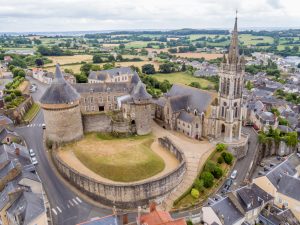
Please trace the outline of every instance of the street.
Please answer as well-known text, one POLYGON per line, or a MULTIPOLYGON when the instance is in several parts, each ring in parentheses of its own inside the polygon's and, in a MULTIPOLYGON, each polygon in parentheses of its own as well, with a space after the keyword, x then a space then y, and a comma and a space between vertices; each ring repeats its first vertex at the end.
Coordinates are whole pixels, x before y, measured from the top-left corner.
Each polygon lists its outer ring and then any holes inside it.
MULTIPOLYGON (((41 110, 31 124, 20 127, 16 127, 16 132, 23 136, 29 148, 33 149, 35 151, 39 163, 37 167, 37 172, 41 179, 51 207, 51 212, 53 220, 53 224, 58 225, 73 225, 94 217, 101 217, 107 215, 112 214, 112 210, 97 207, 83 200, 69 189, 57 175, 48 160, 47 154, 45 151, 43 143, 43 130, 41 124, 45 123, 44 122, 43 114, 41 110)), ((35 101, 38 101, 44 92, 47 86, 36 81, 32 81, 38 85, 38 91, 32 94, 35 101)), ((28 79, 32 82, 31 78, 28 79)))

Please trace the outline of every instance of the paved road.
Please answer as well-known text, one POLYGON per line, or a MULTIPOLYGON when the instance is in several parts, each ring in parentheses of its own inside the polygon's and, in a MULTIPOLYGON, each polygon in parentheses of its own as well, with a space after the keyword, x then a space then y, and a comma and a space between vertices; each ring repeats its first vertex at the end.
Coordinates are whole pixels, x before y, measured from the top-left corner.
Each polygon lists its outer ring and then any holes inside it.
MULTIPOLYGON (((29 148, 32 148, 36 153, 38 161, 37 171, 43 183, 45 191, 48 197, 50 203, 53 220, 53 224, 58 225, 73 225, 94 217, 101 217, 107 215, 112 214, 112 211, 107 209, 95 207, 79 197, 68 188, 57 176, 49 162, 43 144, 43 130, 40 124, 44 123, 43 113, 40 111, 32 123, 26 126, 16 128, 16 131, 23 136, 29 148)), ((34 80, 34 83, 38 84, 38 91, 33 94, 33 98, 38 101, 47 87, 47 85, 41 84, 34 80)))

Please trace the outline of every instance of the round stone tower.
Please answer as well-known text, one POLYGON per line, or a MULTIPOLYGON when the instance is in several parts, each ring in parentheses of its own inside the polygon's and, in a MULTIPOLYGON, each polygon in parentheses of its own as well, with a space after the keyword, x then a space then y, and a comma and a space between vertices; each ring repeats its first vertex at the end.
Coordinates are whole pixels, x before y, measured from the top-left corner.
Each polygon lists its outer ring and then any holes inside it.
POLYGON ((135 118, 136 130, 138 135, 145 135, 151 133, 152 129, 151 128, 151 120, 152 122, 151 113, 151 102, 152 96, 148 93, 147 92, 144 84, 140 81, 138 81, 138 82, 134 89, 132 94, 133 102, 135 109, 135 118))
POLYGON ((59 65, 57 63, 56 67, 55 78, 52 83, 47 89, 43 95, 40 100, 44 115, 45 122, 46 126, 46 139, 58 143, 68 142, 80 139, 83 135, 83 129, 81 113, 79 103, 80 96, 74 88, 67 82, 65 80, 61 72, 59 65))

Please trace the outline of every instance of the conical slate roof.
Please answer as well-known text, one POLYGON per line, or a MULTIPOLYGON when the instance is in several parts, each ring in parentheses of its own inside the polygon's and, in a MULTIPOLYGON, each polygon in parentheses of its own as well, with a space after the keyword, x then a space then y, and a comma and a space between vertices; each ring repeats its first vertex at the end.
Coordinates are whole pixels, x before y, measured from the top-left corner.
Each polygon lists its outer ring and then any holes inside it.
POLYGON ((152 96, 148 93, 144 84, 143 84, 140 80, 136 86, 133 91, 132 96, 134 100, 148 100, 152 98, 152 96))
POLYGON ((67 82, 65 80, 60 69, 60 67, 58 63, 56 66, 55 78, 51 84, 47 89, 39 101, 43 104, 65 104, 73 102, 80 99, 80 96, 76 90, 67 82))

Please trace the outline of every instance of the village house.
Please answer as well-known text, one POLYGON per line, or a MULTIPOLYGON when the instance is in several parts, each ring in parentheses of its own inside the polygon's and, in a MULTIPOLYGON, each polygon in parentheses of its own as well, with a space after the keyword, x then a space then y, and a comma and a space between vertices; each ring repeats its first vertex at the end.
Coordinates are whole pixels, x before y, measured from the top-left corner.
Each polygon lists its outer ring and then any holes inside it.
POLYGON ((287 208, 291 210, 298 220, 300 220, 300 180, 299 176, 300 162, 300 158, 295 153, 283 162, 276 166, 267 173, 265 175, 259 176, 253 179, 253 183, 255 184, 268 193, 274 197, 274 202, 276 206, 283 209, 287 208))
POLYGON ((97 71, 91 71, 88 77, 88 83, 126 83, 130 82, 133 75, 132 70, 130 67, 120 67, 122 68, 117 68, 109 70, 97 71))

